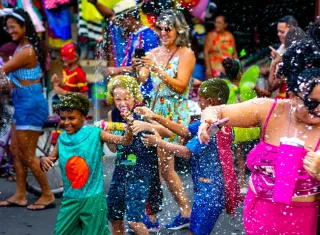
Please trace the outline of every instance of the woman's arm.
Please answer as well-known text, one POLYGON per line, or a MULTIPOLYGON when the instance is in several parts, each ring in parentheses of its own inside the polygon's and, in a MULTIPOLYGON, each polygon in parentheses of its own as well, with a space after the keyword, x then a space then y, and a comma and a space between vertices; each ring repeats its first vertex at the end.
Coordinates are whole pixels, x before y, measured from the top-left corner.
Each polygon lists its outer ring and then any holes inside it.
POLYGON ((210 63, 209 53, 211 49, 212 45, 213 37, 212 33, 209 32, 206 36, 205 38, 204 47, 203 52, 204 50, 204 56, 206 72, 206 77, 209 78, 212 76, 212 71, 210 63))
POLYGON ((34 64, 36 65, 35 53, 33 48, 32 47, 28 47, 20 51, 13 56, 12 59, 11 59, 2 66, 4 72, 7 74, 16 70, 21 69, 19 68, 24 68, 28 66, 33 64, 33 61, 31 60, 35 59, 35 63, 34 64))
POLYGON ((232 44, 233 50, 232 57, 233 59, 237 59, 238 58, 238 54, 236 48, 235 40, 234 36, 230 33, 232 38, 232 44))
POLYGON ((161 139, 161 138, 157 132, 155 135, 146 135, 146 133, 142 139, 143 143, 147 146, 156 146, 162 149, 174 154, 176 156, 184 158, 188 158, 192 157, 192 152, 185 146, 178 145, 169 143, 161 139))
POLYGON ((179 62, 178 67, 177 76, 178 77, 174 78, 165 73, 165 71, 161 68, 149 57, 142 57, 141 61, 144 67, 148 68, 152 71, 156 73, 159 77, 168 87, 170 89, 175 92, 179 94, 182 94, 186 89, 188 85, 192 75, 196 60, 194 54, 190 49, 186 48, 180 53, 179 58, 179 62))
POLYGON ((199 135, 201 141, 207 143, 210 139, 207 130, 211 123, 217 120, 225 118, 230 118, 226 125, 234 127, 241 127, 246 128, 253 127, 261 125, 267 116, 274 102, 273 99, 262 98, 258 98, 241 103, 229 105, 219 106, 211 106, 207 108, 202 112, 201 117, 202 123, 199 128, 199 135))

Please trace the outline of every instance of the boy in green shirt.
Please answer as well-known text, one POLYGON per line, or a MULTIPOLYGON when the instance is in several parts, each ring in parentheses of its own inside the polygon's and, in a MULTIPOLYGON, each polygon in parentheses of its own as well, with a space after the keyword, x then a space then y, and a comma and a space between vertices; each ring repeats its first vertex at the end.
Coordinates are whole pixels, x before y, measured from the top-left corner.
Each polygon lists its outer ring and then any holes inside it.
MULTIPOLYGON (((61 124, 65 130, 59 137, 55 150, 47 157, 41 158, 41 167, 44 171, 48 171, 53 165, 55 161, 59 158, 64 188, 63 198, 55 227, 54 235, 80 235, 84 234, 101 235, 105 235, 109 234, 108 226, 106 198, 103 186, 103 164, 102 160, 103 154, 103 142, 125 145, 131 144, 132 138, 131 128, 127 128, 127 131, 124 136, 116 136, 93 126, 85 126, 85 122, 89 109, 89 101, 87 97, 79 93, 69 93, 61 97, 60 101, 57 107, 58 112, 61 118, 61 124)), ((131 126, 130 112, 123 113, 121 114, 131 126)))

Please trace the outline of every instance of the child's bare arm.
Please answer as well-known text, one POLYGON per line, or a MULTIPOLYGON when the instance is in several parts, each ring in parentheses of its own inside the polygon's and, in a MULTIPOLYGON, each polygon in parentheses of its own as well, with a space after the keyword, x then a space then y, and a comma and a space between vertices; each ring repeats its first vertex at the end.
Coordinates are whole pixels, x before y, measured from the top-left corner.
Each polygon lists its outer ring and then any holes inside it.
MULTIPOLYGON (((107 145, 111 152, 116 152, 116 144, 111 143, 107 143, 107 145)), ((111 112, 110 110, 108 113, 108 120, 107 118, 108 122, 111 122, 112 121, 111 112)))
POLYGON ((51 154, 49 156, 43 157, 40 158, 40 167, 44 172, 45 170, 45 172, 49 170, 53 167, 54 163, 55 162, 57 161, 59 156, 58 153, 58 146, 57 144, 55 148, 51 154))
POLYGON ((133 131, 134 134, 138 134, 139 132, 144 131, 154 132, 154 130, 158 132, 160 135, 161 136, 166 138, 170 138, 173 134, 171 131, 161 125, 157 124, 154 124, 157 122, 152 123, 141 121, 135 120, 132 125, 133 131))
POLYGON ((129 126, 126 131, 124 136, 118 136, 110 133, 106 131, 101 131, 100 137, 102 141, 111 144, 116 144, 127 145, 131 144, 133 135, 132 133, 131 126, 129 126))
POLYGON ((156 146, 162 149, 174 154, 176 156, 183 158, 191 158, 192 156, 192 152, 185 146, 178 145, 169 143, 161 139, 161 138, 158 133, 155 133, 155 135, 150 135, 144 134, 144 136, 142 139, 143 143, 147 146, 156 146))
POLYGON ((145 107, 138 107, 134 109, 138 116, 139 115, 147 119, 147 120, 151 120, 149 119, 156 121, 163 126, 167 128, 174 133, 180 136, 185 138, 190 136, 191 133, 189 132, 188 128, 184 126, 169 120, 169 119, 153 113, 149 108, 145 107))

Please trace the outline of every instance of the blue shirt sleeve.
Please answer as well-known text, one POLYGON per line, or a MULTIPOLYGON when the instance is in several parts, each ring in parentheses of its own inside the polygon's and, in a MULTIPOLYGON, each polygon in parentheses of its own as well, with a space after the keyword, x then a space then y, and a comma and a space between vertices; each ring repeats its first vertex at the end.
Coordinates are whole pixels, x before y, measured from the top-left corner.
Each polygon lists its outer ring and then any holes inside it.
POLYGON ((188 128, 189 132, 193 135, 196 135, 198 133, 198 129, 201 123, 200 121, 195 121, 197 122, 194 122, 188 126, 188 128))
POLYGON ((203 147, 207 147, 206 146, 203 142, 203 144, 200 144, 200 142, 198 138, 198 136, 194 136, 186 145, 186 146, 194 155, 198 155, 203 147))

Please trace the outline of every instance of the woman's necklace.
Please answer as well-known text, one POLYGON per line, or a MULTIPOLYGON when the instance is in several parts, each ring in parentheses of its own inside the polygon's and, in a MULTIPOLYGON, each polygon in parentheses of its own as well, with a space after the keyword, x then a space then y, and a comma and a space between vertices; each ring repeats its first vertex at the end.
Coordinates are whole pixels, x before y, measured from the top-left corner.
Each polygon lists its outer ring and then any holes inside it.
MULTIPOLYGON (((307 132, 307 131, 312 129, 312 126, 310 125, 306 125, 307 129, 302 132, 301 131, 299 135, 296 134, 298 134, 297 132, 297 128, 294 134, 294 137, 298 138, 300 137, 307 132)), ((286 133, 287 131, 286 136, 290 135, 289 134, 289 131, 291 126, 293 111, 293 110, 292 106, 290 109, 289 118, 289 123, 286 133)))

